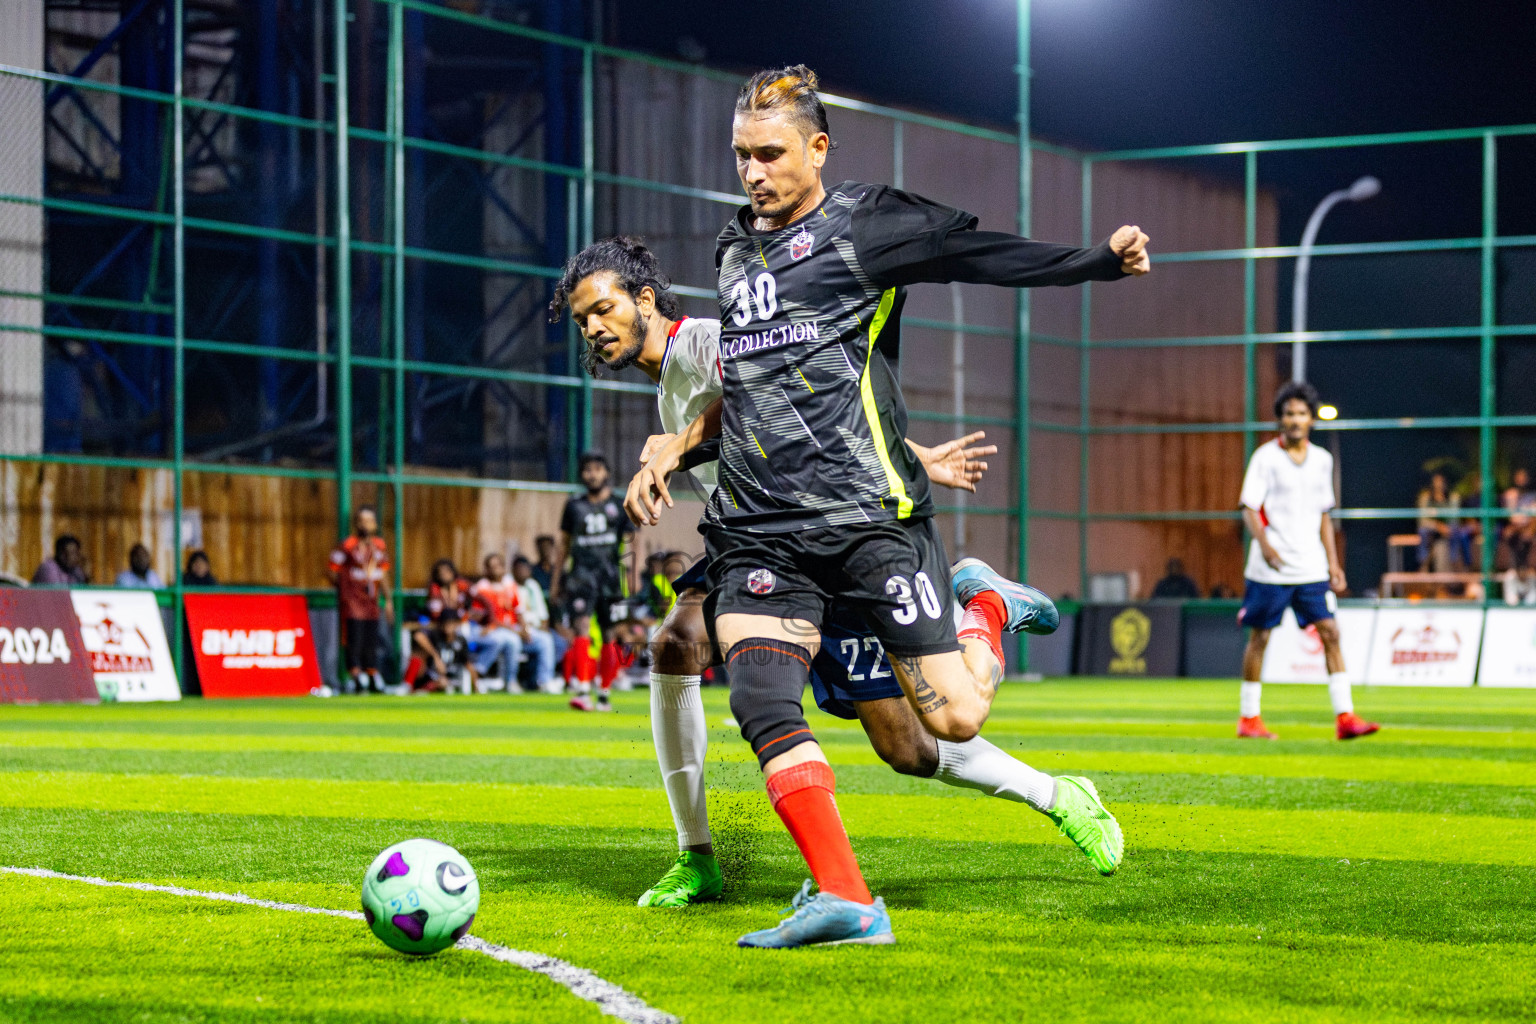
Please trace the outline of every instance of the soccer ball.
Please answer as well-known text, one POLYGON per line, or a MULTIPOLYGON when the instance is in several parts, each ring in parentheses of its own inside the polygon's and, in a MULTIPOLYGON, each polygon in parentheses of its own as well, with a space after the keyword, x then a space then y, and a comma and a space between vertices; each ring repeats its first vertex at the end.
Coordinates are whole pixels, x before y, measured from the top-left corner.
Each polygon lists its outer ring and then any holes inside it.
POLYGON ((391 948, 410 955, 428 956, 452 945, 467 933, 479 906, 479 885, 473 869, 462 855, 444 843, 424 838, 414 838, 389 846, 376 857, 364 876, 361 899, 365 919, 376 936, 391 948))

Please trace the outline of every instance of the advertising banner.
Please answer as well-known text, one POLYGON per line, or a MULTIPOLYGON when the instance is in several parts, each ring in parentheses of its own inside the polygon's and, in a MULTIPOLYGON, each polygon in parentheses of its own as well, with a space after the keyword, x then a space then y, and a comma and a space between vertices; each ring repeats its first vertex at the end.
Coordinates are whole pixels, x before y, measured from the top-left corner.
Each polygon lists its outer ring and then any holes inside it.
POLYGON ((191 643, 204 696, 210 698, 305 696, 321 684, 305 598, 300 595, 216 595, 187 593, 185 599, 191 643))
POLYGON ((1182 644, 1181 608, 1175 604, 1151 604, 1147 605, 1085 605, 1078 616, 1078 674, 1136 677, 1170 677, 1179 675, 1182 644))
POLYGON ((1478 608, 1460 609, 1403 607, 1379 609, 1366 676, 1366 683, 1383 685, 1471 686, 1476 675, 1484 612, 1478 608))
POLYGON ((1536 687, 1536 608, 1492 608, 1487 610, 1478 678, 1478 685, 1493 687, 1536 687))
POLYGON ((62 590, 33 590, 18 588, 0 588, 0 703, 61 702, 97 702, 98 696, 89 659, 81 640, 79 626, 69 592, 62 590))
MULTIPOLYGON (((1326 684, 1328 679, 1322 643, 1314 626, 1299 629, 1293 610, 1287 607, 1280 625, 1272 630, 1265 654, 1261 677, 1263 682, 1308 683, 1326 684)), ((1374 608, 1341 607, 1336 613, 1346 671, 1352 684, 1365 682, 1377 612, 1374 608)))
POLYGON ((97 690, 102 701, 143 701, 180 700, 181 693, 158 604, 152 591, 103 590, 76 589, 69 592, 79 623, 81 637, 91 663, 97 690))

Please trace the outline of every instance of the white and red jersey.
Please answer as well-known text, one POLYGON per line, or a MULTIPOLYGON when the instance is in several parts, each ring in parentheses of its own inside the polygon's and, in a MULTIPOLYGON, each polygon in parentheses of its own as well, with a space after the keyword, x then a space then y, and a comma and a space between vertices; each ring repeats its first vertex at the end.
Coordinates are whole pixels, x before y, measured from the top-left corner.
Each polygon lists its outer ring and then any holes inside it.
POLYGON ((499 580, 484 578, 476 582, 470 589, 470 597, 489 612, 489 619, 485 624, 487 628, 503 627, 516 630, 519 626, 521 604, 518 585, 512 575, 506 574, 499 580))
MULTIPOLYGON (((719 340, 721 328, 719 320, 704 318, 685 318, 674 323, 663 359, 657 390, 658 408, 664 431, 678 434, 723 393, 721 377, 719 340)), ((706 462, 689 471, 709 492, 716 488, 718 463, 706 462)))
POLYGON ((1258 447, 1251 458, 1243 481, 1240 503, 1256 512, 1265 526, 1265 536, 1283 561, 1280 569, 1273 569, 1264 559, 1257 539, 1251 543, 1244 577, 1255 582, 1288 585, 1328 581, 1329 567, 1321 531, 1323 515, 1336 506, 1333 483, 1334 461, 1330 453, 1316 444, 1305 443, 1305 457, 1297 464, 1279 438, 1258 447))

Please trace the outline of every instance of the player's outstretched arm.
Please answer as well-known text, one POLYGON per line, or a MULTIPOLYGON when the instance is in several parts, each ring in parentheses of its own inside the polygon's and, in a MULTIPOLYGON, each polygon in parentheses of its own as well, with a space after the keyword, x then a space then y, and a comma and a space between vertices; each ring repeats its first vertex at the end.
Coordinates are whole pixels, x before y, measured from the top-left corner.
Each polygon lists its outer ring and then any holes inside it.
POLYGON ((920 445, 908 438, 906 442, 921 461, 931 481, 936 484, 973 493, 988 467, 983 458, 998 453, 997 445, 982 446, 975 444, 985 438, 985 431, 978 431, 931 448, 920 445))
POLYGON ((671 474, 681 466, 684 456, 693 449, 720 435, 724 400, 718 399, 702 411, 687 427, 661 446, 630 482, 625 501, 626 514, 638 526, 655 526, 659 521, 662 506, 675 507, 667 485, 671 474))
POLYGON ((1068 286, 1091 281, 1109 281, 1150 272, 1149 237, 1134 225, 1122 226, 1102 245, 1083 247, 1039 241, 1004 232, 976 230, 976 217, 901 190, 878 187, 867 193, 853 209, 852 240, 858 260, 880 288, 921 283, 963 282, 1010 287, 1068 286))

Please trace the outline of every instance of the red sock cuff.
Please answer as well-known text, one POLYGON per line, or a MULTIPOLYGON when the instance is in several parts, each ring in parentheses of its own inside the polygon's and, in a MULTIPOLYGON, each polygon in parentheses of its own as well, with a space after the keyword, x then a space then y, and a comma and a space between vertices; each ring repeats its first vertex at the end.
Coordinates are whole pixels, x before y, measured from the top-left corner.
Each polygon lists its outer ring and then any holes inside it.
POLYGON ((835 794, 835 774, 827 763, 819 761, 807 761, 779 771, 768 777, 766 781, 766 789, 772 805, 776 808, 782 799, 796 792, 809 788, 818 787, 835 794))
POLYGON ((1006 608, 1000 595, 992 591, 982 591, 966 605, 960 629, 957 634, 960 639, 977 638, 987 643, 1002 666, 1006 664, 1002 651, 1002 634, 1006 621, 1006 608))

